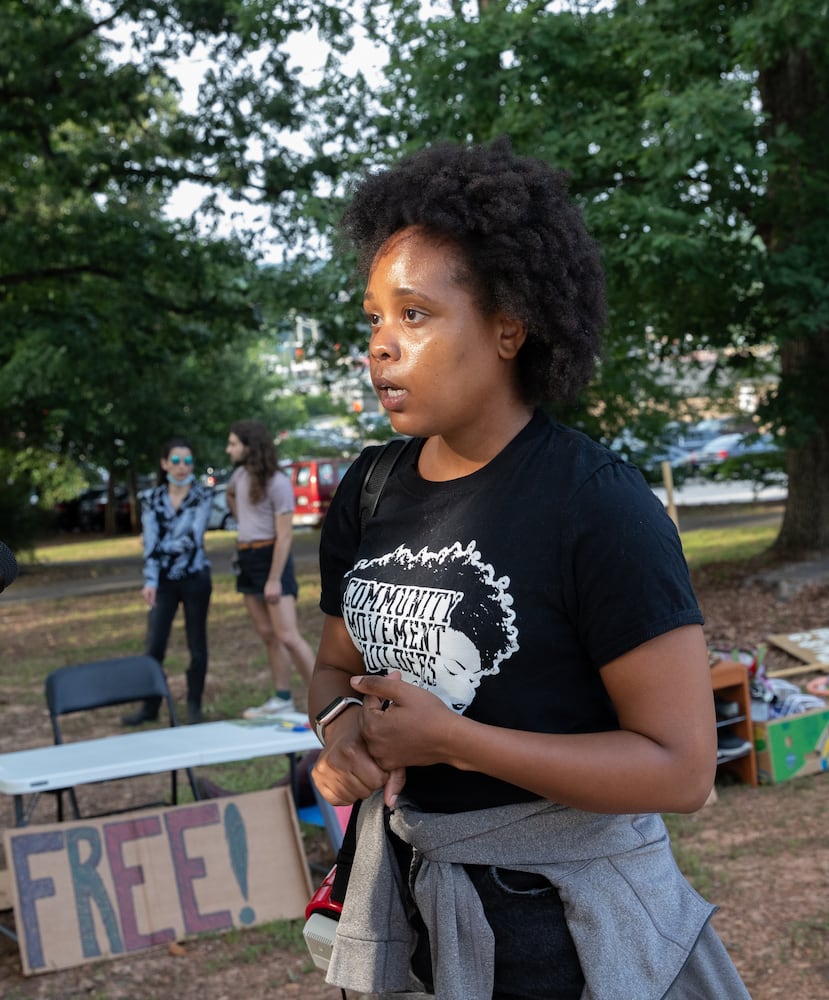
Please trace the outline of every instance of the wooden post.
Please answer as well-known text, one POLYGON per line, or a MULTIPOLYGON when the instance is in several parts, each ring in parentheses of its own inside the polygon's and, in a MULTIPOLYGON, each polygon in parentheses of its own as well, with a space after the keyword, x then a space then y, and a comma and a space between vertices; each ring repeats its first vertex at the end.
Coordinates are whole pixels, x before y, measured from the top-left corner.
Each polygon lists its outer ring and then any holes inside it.
POLYGON ((680 527, 678 517, 674 496, 672 471, 672 467, 670 462, 666 460, 661 462, 661 468, 663 481, 666 491, 668 513, 675 525, 678 531, 680 527))

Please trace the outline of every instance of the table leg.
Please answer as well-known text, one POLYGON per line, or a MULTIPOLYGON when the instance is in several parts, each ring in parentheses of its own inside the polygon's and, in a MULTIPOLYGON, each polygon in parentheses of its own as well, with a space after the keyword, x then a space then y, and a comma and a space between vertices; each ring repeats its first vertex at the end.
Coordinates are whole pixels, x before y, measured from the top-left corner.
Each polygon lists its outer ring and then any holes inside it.
POLYGON ((23 827, 28 825, 39 800, 40 796, 40 792, 33 792, 28 807, 25 807, 24 794, 14 794, 15 827, 23 827))

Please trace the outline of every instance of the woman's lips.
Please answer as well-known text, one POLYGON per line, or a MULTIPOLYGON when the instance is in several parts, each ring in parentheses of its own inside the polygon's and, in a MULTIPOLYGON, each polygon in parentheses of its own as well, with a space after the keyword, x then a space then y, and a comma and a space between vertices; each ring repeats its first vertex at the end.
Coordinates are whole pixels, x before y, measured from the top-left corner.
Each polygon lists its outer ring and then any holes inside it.
POLYGON ((379 383, 375 385, 375 390, 381 403, 386 410, 396 411, 400 408, 408 394, 406 390, 388 383, 379 383))

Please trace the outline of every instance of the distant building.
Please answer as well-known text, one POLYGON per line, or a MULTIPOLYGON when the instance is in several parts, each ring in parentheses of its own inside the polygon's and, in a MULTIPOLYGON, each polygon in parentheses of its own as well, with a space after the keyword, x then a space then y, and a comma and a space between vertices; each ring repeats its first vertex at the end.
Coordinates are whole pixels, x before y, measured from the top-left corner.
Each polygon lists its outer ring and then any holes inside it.
POLYGON ((308 395, 327 393, 336 401, 344 402, 354 411, 376 408, 377 404, 370 382, 366 353, 353 349, 336 360, 336 369, 319 357, 320 334, 318 320, 294 314, 274 334, 271 351, 263 352, 262 362, 267 372, 281 378, 292 392, 308 395))

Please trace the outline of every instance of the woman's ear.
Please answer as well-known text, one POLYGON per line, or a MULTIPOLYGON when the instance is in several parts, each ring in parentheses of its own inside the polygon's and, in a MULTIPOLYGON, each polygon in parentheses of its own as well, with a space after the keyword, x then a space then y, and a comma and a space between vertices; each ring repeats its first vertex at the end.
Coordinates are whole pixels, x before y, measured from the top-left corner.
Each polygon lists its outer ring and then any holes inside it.
POLYGON ((523 344, 526 338, 526 330, 523 323, 511 317, 500 314, 498 318, 500 323, 498 344, 499 348, 499 355, 505 360, 514 360, 523 344))

